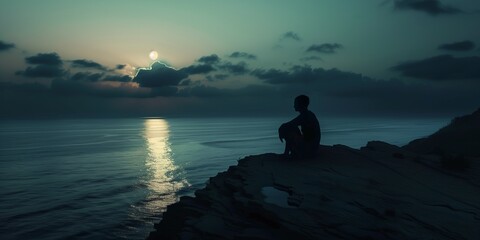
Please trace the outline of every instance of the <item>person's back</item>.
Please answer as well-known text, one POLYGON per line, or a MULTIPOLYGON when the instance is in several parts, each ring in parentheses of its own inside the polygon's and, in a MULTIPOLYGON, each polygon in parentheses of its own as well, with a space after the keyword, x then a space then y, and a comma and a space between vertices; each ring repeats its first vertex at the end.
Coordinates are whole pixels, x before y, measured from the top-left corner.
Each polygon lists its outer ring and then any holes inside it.
POLYGON ((319 145, 321 137, 319 122, 314 113, 309 110, 300 113, 299 118, 300 116, 300 121, 299 123, 303 138, 305 142, 314 145, 319 145))

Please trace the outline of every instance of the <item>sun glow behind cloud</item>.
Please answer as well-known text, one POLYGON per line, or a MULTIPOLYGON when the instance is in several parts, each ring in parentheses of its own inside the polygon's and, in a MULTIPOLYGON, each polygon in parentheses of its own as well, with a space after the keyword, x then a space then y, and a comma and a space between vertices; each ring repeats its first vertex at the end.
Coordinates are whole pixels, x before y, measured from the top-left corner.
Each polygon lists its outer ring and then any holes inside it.
POLYGON ((138 73, 143 70, 145 70, 149 71, 153 69, 153 65, 157 63, 161 64, 168 68, 175 70, 179 70, 175 68, 170 66, 170 65, 162 61, 153 61, 150 65, 149 67, 137 67, 136 69, 134 66, 132 70, 134 71, 133 78, 137 77, 138 73))

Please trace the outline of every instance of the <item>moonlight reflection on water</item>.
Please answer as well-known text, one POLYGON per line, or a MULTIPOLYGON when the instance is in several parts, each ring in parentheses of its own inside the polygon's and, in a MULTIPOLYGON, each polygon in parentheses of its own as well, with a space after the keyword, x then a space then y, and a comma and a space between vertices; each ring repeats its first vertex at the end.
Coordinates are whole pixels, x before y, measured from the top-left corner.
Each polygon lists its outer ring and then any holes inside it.
POLYGON ((151 191, 146 205, 146 211, 155 212, 160 209, 164 210, 169 204, 175 203, 178 199, 177 193, 179 189, 186 187, 190 185, 186 179, 181 176, 181 169, 175 165, 172 155, 171 144, 169 140, 169 126, 167 121, 163 119, 147 119, 145 122, 145 134, 144 134, 147 145, 148 156, 145 163, 150 176, 146 187, 151 191))

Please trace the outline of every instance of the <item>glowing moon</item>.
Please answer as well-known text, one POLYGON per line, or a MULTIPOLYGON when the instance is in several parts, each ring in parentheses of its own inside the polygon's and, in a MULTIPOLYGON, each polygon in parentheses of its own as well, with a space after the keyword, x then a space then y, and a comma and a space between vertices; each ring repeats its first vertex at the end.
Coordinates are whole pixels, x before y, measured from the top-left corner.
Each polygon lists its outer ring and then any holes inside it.
POLYGON ((149 56, 151 60, 156 60, 158 57, 158 52, 154 51, 151 51, 149 55, 149 56))

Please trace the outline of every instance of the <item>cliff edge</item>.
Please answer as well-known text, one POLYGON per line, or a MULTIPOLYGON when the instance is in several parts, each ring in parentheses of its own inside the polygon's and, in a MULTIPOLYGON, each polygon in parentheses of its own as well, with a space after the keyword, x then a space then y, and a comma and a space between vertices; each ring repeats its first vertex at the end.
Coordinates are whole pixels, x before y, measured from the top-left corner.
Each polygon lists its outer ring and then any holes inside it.
POLYGON ((453 119, 450 124, 444 127, 435 133, 425 138, 417 139, 404 146, 405 149, 418 153, 443 155, 447 154, 454 155, 473 156, 480 157, 480 108, 472 114, 453 119))
POLYGON ((370 142, 362 149, 354 149, 341 145, 321 146, 318 158, 295 161, 282 159, 279 154, 267 154, 252 156, 239 160, 238 164, 210 179, 205 188, 195 191, 195 197, 182 197, 180 201, 168 207, 160 223, 155 225, 156 230, 149 235, 148 239, 403 239, 480 239, 480 169, 478 157, 469 157, 470 165, 462 170, 446 168, 440 156, 423 154, 381 142, 370 142))

